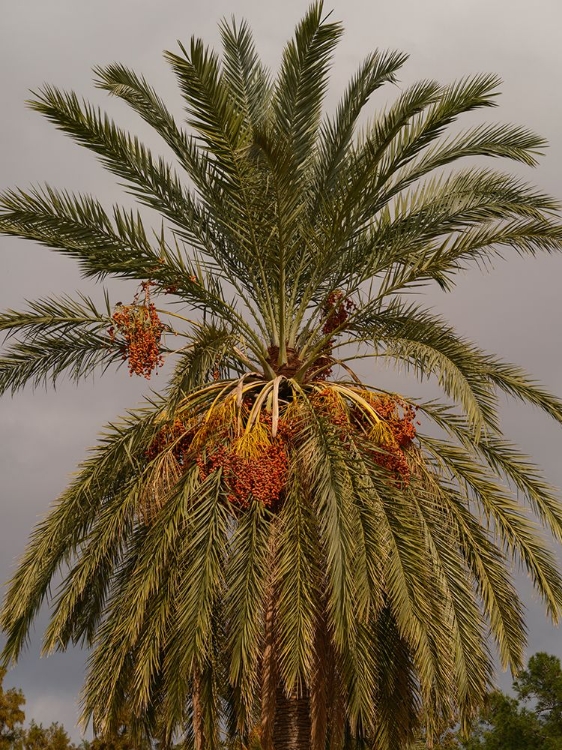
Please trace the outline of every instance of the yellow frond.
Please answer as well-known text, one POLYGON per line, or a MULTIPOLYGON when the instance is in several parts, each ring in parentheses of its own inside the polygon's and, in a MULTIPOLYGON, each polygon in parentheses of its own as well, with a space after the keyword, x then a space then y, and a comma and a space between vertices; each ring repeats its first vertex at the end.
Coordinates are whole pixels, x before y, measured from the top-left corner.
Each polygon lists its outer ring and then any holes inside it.
POLYGON ((266 425, 258 421, 254 423, 249 431, 245 431, 233 444, 233 451, 239 456, 243 458, 256 458, 264 452, 271 444, 271 438, 270 431, 266 425))

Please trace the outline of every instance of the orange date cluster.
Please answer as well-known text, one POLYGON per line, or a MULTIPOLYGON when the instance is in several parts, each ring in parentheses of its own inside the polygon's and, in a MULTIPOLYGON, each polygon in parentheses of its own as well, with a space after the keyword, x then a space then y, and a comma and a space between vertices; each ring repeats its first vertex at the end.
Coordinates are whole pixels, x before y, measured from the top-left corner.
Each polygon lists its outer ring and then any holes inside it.
MULTIPOLYGON (((226 409, 196 420, 176 419, 162 426, 145 453, 146 460, 153 460, 166 451, 174 457, 180 474, 195 465, 202 481, 219 471, 226 500, 238 510, 245 511, 254 500, 274 512, 280 509, 284 501, 290 474, 291 452, 298 449, 302 428, 306 421, 298 407, 287 406, 278 421, 276 432, 272 435, 272 415, 266 410, 262 410, 252 428, 247 427, 251 404, 245 404, 236 418, 226 409)), ((352 445, 355 436, 372 461, 388 471, 392 482, 405 487, 412 477, 407 455, 416 436, 416 409, 398 396, 360 390, 352 402, 343 397, 332 386, 314 390, 310 397, 310 404, 316 413, 332 425, 338 438, 345 445, 352 445)))
POLYGON ((112 316, 113 325, 107 330, 112 342, 117 341, 117 333, 121 336, 120 343, 123 349, 123 359, 128 362, 129 373, 143 376, 149 380, 152 372, 163 365, 163 358, 160 345, 161 337, 165 327, 159 317, 154 304, 150 299, 150 287, 153 283, 149 281, 142 283, 140 291, 135 296, 132 304, 128 305, 118 304, 112 316), (138 298, 142 293, 142 299, 138 298))
MULTIPOLYGON (((327 297, 321 309, 321 314, 323 322, 321 331, 325 335, 330 335, 346 322, 350 314, 355 308, 355 303, 340 290, 334 290, 327 297)), ((310 370, 313 377, 317 380, 325 380, 330 377, 333 371, 333 366, 332 353, 336 338, 331 338, 324 347, 320 355, 315 361, 310 370)))
POLYGON ((402 483, 409 483, 411 473, 406 454, 416 435, 416 409, 398 397, 384 394, 375 394, 364 390, 362 397, 372 409, 378 421, 373 426, 373 418, 366 409, 356 407, 348 411, 343 401, 332 388, 326 388, 316 393, 312 400, 316 408, 334 425, 340 438, 344 443, 353 432, 357 431, 369 440, 373 446, 369 453, 372 460, 392 473, 402 483))
POLYGON ((223 479, 229 490, 227 498, 231 504, 243 510, 249 506, 251 499, 257 500, 272 510, 278 509, 287 480, 289 465, 288 454, 281 442, 277 441, 265 448, 256 457, 245 457, 237 455, 235 451, 224 446, 217 448, 206 460, 200 455, 197 460, 201 477, 203 478, 220 468, 222 472, 223 479))
POLYGON ((373 450, 371 455, 375 462, 394 473, 401 482, 407 484, 410 480, 411 471, 407 461, 405 450, 410 446, 416 435, 415 421, 416 417, 416 409, 397 397, 379 395, 370 399, 374 409, 384 421, 385 428, 390 432, 389 437, 380 448, 373 450))

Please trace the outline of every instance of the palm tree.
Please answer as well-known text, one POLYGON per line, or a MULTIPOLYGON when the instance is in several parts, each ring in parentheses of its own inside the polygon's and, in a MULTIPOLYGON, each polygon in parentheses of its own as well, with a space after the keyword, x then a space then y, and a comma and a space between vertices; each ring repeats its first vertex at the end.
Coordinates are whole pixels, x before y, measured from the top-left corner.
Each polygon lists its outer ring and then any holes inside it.
POLYGON ((92 649, 83 695, 84 715, 99 733, 114 730, 125 707, 148 734, 163 725, 168 740, 182 736, 206 750, 225 742, 277 750, 370 745, 380 750, 404 747, 424 722, 427 737, 452 720, 467 724, 489 687, 492 673, 490 634, 504 665, 519 668, 525 636, 521 604, 509 573, 514 561, 527 570, 553 619, 562 607, 562 580, 529 509, 558 540, 562 537, 562 508, 534 465, 502 436, 496 407, 499 392, 532 404, 562 423, 562 404, 519 369, 478 348, 412 296, 433 282, 448 291, 459 268, 504 254, 559 251, 562 240, 557 201, 508 174, 476 165, 448 168, 465 156, 501 157, 532 166, 543 141, 525 128, 494 124, 446 132, 462 114, 493 105, 499 80, 479 74, 448 86, 425 80, 407 88, 358 133, 357 122, 373 92, 395 79, 407 56, 376 51, 365 59, 330 118, 321 114, 331 58, 342 29, 313 4, 286 47, 276 79, 260 63, 247 24, 222 23, 222 59, 196 38, 178 54, 166 53, 186 103, 188 134, 143 77, 118 64, 95 70, 97 86, 124 101, 163 138, 176 162, 157 157, 97 108, 49 85, 34 95, 31 106, 99 158, 141 204, 161 214, 157 230, 149 229, 150 214, 115 206, 108 212, 95 198, 47 188, 5 191, 0 198, 0 232, 35 241, 76 258, 85 277, 135 279, 139 290, 132 302, 98 306, 88 297, 45 298, 0 317, 0 327, 11 334, 0 362, 0 389, 13 392, 28 384, 53 383, 64 373, 77 380, 125 361, 131 373, 147 377, 167 359, 175 360, 165 388, 106 430, 46 519, 38 525, 8 590, 2 617, 6 663, 17 660, 43 601, 53 603, 44 645, 47 652, 80 642, 92 649), (443 391, 443 402, 417 400, 361 381, 353 360, 377 363, 382 359, 404 366, 420 379, 433 378, 443 391), (53 598, 49 587, 62 570, 64 581, 53 598))

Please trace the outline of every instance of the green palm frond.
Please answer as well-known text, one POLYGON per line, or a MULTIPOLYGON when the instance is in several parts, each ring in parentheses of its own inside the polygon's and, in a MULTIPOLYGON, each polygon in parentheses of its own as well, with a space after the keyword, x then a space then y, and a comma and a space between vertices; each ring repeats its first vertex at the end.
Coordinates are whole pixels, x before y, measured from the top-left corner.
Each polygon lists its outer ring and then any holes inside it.
POLYGON ((158 411, 153 408, 146 408, 136 414, 132 413, 120 424, 110 426, 97 447, 83 464, 75 479, 60 497, 49 516, 37 526, 19 569, 12 580, 12 593, 7 595, 2 614, 2 626, 12 634, 5 645, 5 653, 15 660, 27 641, 29 628, 42 602, 49 593, 52 578, 68 560, 68 556, 75 554, 86 537, 100 507, 98 494, 100 485, 104 487, 102 495, 108 497, 121 492, 137 469, 137 456, 143 452, 154 435, 154 419, 158 411), (111 484, 107 485, 102 479, 111 476, 111 484))
POLYGON ((96 67, 94 71, 96 75, 96 86, 121 99, 131 106, 138 115, 158 133, 172 150, 180 163, 200 188, 207 183, 207 161, 198 149, 192 137, 179 128, 173 116, 156 92, 142 76, 138 76, 134 71, 120 64, 115 64, 104 67, 96 67))
POLYGON ((98 201, 88 196, 73 196, 46 186, 43 190, 36 189, 28 193, 21 191, 6 191, 1 198, 0 225, 3 233, 19 236, 42 243, 48 247, 67 253, 78 260, 85 275, 103 277, 110 273, 119 273, 130 278, 146 278, 147 268, 157 273, 159 257, 150 244, 140 216, 115 209, 113 221, 98 201))
POLYGON ((111 310, 107 291, 104 290, 105 311, 101 312, 90 297, 80 294, 76 300, 64 295, 59 298, 44 298, 29 303, 29 309, 22 312, 7 310, 0 314, 0 331, 8 331, 8 337, 16 328, 20 337, 32 338, 46 328, 63 334, 66 328, 85 325, 92 325, 107 326, 111 315, 111 310))
POLYGON ((548 391, 519 366, 504 362, 493 357, 489 365, 488 377, 501 391, 523 402, 538 407, 556 421, 562 423, 562 401, 548 391))
POLYGON ((402 128, 408 127, 408 122, 436 100, 439 90, 439 85, 431 81, 423 81, 410 87, 403 92, 394 105, 373 126, 375 131, 371 138, 367 138, 360 149, 354 144, 348 148, 345 162, 338 171, 338 179, 332 191, 333 198, 328 194, 325 207, 326 215, 322 217, 322 223, 328 229, 333 249, 346 244, 359 228, 353 218, 357 210, 356 206, 363 208, 367 199, 375 193, 375 182, 380 161, 384 152, 402 128))
POLYGON ((175 371, 170 380, 169 400, 172 410, 179 403, 184 396, 204 383, 210 381, 215 376, 223 376, 232 370, 238 369, 240 376, 251 363, 239 348, 242 344, 240 337, 229 326, 210 323, 198 326, 189 342, 179 356, 175 371))
POLYGON ((269 73, 262 63, 255 49, 252 32, 245 20, 237 23, 234 16, 229 24, 225 19, 220 25, 221 37, 224 51, 223 66, 223 76, 229 91, 235 102, 236 110, 244 115, 244 126, 259 126, 267 110, 267 105, 271 97, 272 89, 269 73))
POLYGON ((348 149, 351 144, 358 118, 373 93, 385 83, 389 82, 393 83, 397 80, 395 74, 406 61, 407 56, 398 52, 383 53, 378 51, 368 56, 350 82, 339 104, 334 119, 328 118, 322 125, 320 135, 320 148, 315 167, 318 173, 318 181, 314 187, 317 192, 317 198, 320 202, 325 191, 330 191, 334 184, 340 167, 345 161, 348 149))
POLYGON ((359 313, 349 327, 357 330, 361 338, 369 337, 382 356, 409 366, 421 380, 434 375, 445 394, 460 405, 474 428, 473 435, 477 437, 480 430, 485 426, 493 430, 498 429, 497 398, 492 385, 487 378, 487 361, 485 355, 477 350, 472 343, 462 339, 445 321, 416 305, 395 301, 370 316, 368 305, 359 313))
POLYGON ((240 144, 243 119, 242 114, 235 111, 227 89, 223 82, 218 54, 206 47, 202 40, 192 37, 189 49, 180 45, 183 57, 167 51, 165 56, 175 73, 186 102, 189 118, 188 122, 201 136, 220 166, 222 182, 226 182, 228 177, 236 174, 235 151, 240 144))
POLYGON ((154 159, 147 148, 138 140, 116 126, 107 115, 86 102, 81 102, 74 92, 65 92, 50 86, 45 86, 30 102, 31 108, 41 113, 78 143, 98 155, 103 165, 111 172, 125 181, 129 192, 146 205, 160 212, 171 220, 181 222, 183 216, 196 214, 196 205, 189 193, 182 185, 172 167, 162 158, 154 159))
POLYGON ((176 725, 182 718, 186 694, 185 683, 181 677, 205 668, 205 661, 212 657, 213 628, 213 617, 217 601, 221 594, 228 540, 229 522, 229 511, 219 499, 220 478, 215 475, 210 481, 213 491, 194 508, 189 530, 190 544, 180 551, 178 562, 181 570, 174 604, 177 613, 173 620, 168 634, 164 667, 168 681, 167 692, 170 703, 170 714, 167 718, 171 726, 176 725))
MULTIPOLYGON (((294 40, 290 41, 285 48, 280 70, 276 83, 273 99, 273 110, 275 117, 275 130, 285 140, 291 155, 292 167, 297 171, 310 157, 320 122, 322 102, 327 87, 329 66, 334 49, 342 33, 341 23, 327 23, 323 18, 323 2, 315 2, 296 29, 294 40)), ((298 171, 293 175, 297 179, 298 171)))
POLYGON ((407 644, 401 636, 399 629, 391 613, 387 610, 377 623, 373 640, 377 645, 376 651, 379 677, 376 694, 377 710, 377 719, 374 732, 374 740, 382 747, 399 747, 408 741, 417 727, 417 719, 419 712, 419 705, 414 697, 415 671, 407 644))
POLYGON ((14 342, 6 349, 5 356, 0 357, 0 394, 9 391, 13 394, 31 382, 34 387, 50 383, 54 385, 63 373, 67 373, 71 379, 78 381, 89 376, 96 370, 105 371, 110 365, 122 362, 123 357, 111 344, 110 336, 97 334, 85 328, 81 330, 77 327, 72 331, 66 331, 63 339, 56 334, 36 334, 31 342, 14 342))
POLYGON ((229 597, 225 604, 225 618, 229 624, 228 635, 230 646, 230 682, 241 686, 242 699, 246 702, 251 695, 252 700, 259 686, 258 673, 261 653, 263 610, 268 584, 270 585, 271 573, 268 568, 271 558, 271 550, 275 533, 270 515, 259 502, 253 502, 247 515, 238 526, 232 540, 232 551, 226 571, 225 577, 229 584, 229 597))
POLYGON ((318 597, 321 573, 319 569, 317 552, 318 538, 317 522, 307 505, 303 501, 303 491, 297 479, 292 486, 279 520, 279 528, 276 541, 276 597, 278 601, 275 612, 278 667, 287 690, 292 691, 300 687, 299 682, 311 672, 314 659, 315 633, 315 622, 318 616, 318 597))
POLYGON ((552 617, 557 618, 562 598, 562 582, 554 557, 539 534, 537 526, 525 511, 497 482, 494 477, 481 466, 470 460, 463 449, 446 443, 436 438, 423 437, 423 445, 434 454, 435 460, 441 460, 478 504, 487 518, 493 522, 494 534, 528 570, 552 617))
MULTIPOLYGON (((316 514, 320 520, 320 542, 324 548, 328 589, 328 609, 336 643, 340 646, 345 642, 354 638, 357 617, 361 615, 353 605, 354 600, 361 602, 361 592, 357 591, 357 573, 361 571, 355 567, 350 552, 353 548, 353 538, 358 522, 352 499, 353 486, 350 477, 350 468, 344 457, 341 442, 333 432, 332 426, 317 417, 311 425, 311 437, 303 449, 303 472, 309 484, 308 492, 314 498, 316 514)), ((364 581, 363 597, 368 596, 368 583, 364 581)))
POLYGON ((404 189, 409 184, 434 170, 447 165, 459 159, 474 156, 505 158, 531 166, 537 165, 537 158, 547 143, 542 137, 526 128, 502 123, 493 125, 479 125, 437 144, 423 153, 418 160, 412 161, 405 170, 399 172, 393 186, 394 193, 404 189))
POLYGON ((30 382, 35 386, 50 382, 55 383, 65 371, 77 382, 99 368, 105 370, 112 364, 122 361, 121 353, 113 346, 106 329, 112 324, 108 298, 106 293, 106 311, 101 313, 90 298, 83 296, 76 300, 66 297, 58 299, 41 299, 31 303, 28 310, 21 312, 8 310, 0 316, 0 329, 7 332, 7 344, 4 356, 0 358, 0 392, 10 391, 14 393, 30 382))
POLYGON ((561 507, 555 489, 546 482, 539 467, 526 455, 521 452, 516 445, 493 433, 489 433, 475 445, 473 440, 472 431, 463 419, 449 407, 435 403, 422 402, 418 404, 418 408, 446 433, 461 444, 468 452, 478 454, 474 457, 475 461, 485 460, 493 472, 503 476, 527 501, 535 514, 547 524, 550 531, 558 538, 561 533, 561 507))
MULTIPOLYGON (((395 274, 412 275, 412 282, 422 281, 417 275, 436 260, 442 259, 445 250, 444 237, 475 222, 491 222, 499 217, 526 218, 541 221, 557 208, 556 201, 509 176, 487 170, 471 169, 449 176, 434 177, 396 196, 393 201, 380 209, 376 222, 355 240, 355 245, 349 249, 357 277, 363 281, 379 274, 384 278, 381 291, 391 294, 394 287, 391 280, 395 274)), ((347 268, 348 263, 342 263, 343 268, 347 268)), ((443 283, 439 275, 436 279, 443 283)), ((425 278, 434 278, 428 274, 425 278)))
POLYGON ((526 633, 523 620, 523 608, 515 588, 506 571, 508 564, 504 554, 492 543, 477 521, 467 508, 464 500, 453 493, 449 505, 451 516, 456 524, 459 541, 466 551, 466 564, 470 571, 479 596, 504 668, 510 666, 514 670, 518 669, 522 662, 523 656, 522 646, 526 633))

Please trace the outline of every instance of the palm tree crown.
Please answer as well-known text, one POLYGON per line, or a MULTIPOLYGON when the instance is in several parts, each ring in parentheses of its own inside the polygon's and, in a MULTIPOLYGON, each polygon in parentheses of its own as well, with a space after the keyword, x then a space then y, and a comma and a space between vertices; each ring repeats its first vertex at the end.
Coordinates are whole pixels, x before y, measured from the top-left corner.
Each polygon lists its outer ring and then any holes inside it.
POLYGON ((466 156, 501 157, 532 165, 544 141, 521 126, 480 125, 446 136, 447 128, 466 112, 494 105, 498 79, 481 74, 447 86, 425 80, 407 88, 359 132, 357 122, 373 92, 395 79, 406 55, 376 52, 368 56, 350 82, 333 117, 322 115, 331 57, 342 31, 315 2, 297 27, 274 79, 259 60, 247 24, 222 23, 222 58, 195 39, 178 54, 166 53, 185 100, 189 132, 181 127, 146 80, 118 63, 96 70, 96 85, 123 100, 164 139, 176 162, 157 157, 103 113, 75 95, 45 85, 30 105, 99 158, 141 204, 161 214, 161 229, 149 231, 144 214, 115 206, 108 212, 95 198, 47 188, 7 191, 0 198, 0 232, 36 241, 76 258, 85 277, 134 279, 140 285, 133 301, 99 307, 86 296, 41 299, 22 311, 1 314, 0 327, 11 334, 0 362, 0 391, 56 380, 63 372, 76 379, 125 360, 131 373, 147 377, 172 356, 175 362, 165 389, 109 428, 46 519, 36 528, 7 594, 2 617, 6 661, 17 660, 54 577, 64 572, 44 641, 47 651, 80 642, 92 648, 84 693, 84 714, 99 732, 112 729, 126 706, 141 732, 191 738, 197 748, 217 748, 226 737, 240 746, 259 743, 264 750, 370 744, 382 750, 405 746, 424 719, 428 736, 445 722, 470 719, 491 681, 490 632, 504 665, 519 667, 525 635, 520 602, 509 575, 513 560, 525 566, 553 619, 562 607, 562 581, 527 507, 560 540, 562 513, 556 497, 532 463, 501 435, 497 410, 499 391, 532 404, 562 423, 562 404, 516 367, 483 351, 414 299, 413 293, 434 282, 447 291, 459 269, 498 254, 559 251, 562 240, 557 201, 508 174, 479 166, 448 167, 466 156), (418 401, 364 382, 353 371, 353 359, 386 358, 440 384, 444 401, 418 401))

